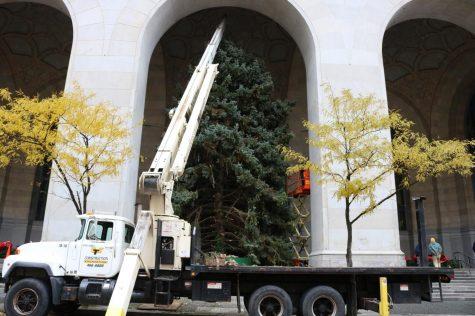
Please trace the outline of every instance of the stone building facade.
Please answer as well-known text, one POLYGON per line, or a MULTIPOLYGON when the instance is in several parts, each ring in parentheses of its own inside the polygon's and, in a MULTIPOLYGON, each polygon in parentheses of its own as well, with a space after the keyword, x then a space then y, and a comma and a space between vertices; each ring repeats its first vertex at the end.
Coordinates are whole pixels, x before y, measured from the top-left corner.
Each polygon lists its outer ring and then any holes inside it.
MULTIPOLYGON (((213 29, 225 14, 228 20, 227 36, 262 59, 276 80, 276 96, 297 101, 289 123, 296 136, 291 145, 317 161, 320 153, 305 144, 306 133, 300 124, 303 119, 324 121, 325 96, 321 84, 330 83, 335 90, 349 88, 358 93, 373 93, 388 103, 388 108, 398 110, 416 123, 416 128, 433 138, 473 138, 475 133, 475 3, 470 0, 136 0, 50 0, 0 1, 0 84, 32 94, 47 95, 55 91, 71 88, 74 82, 95 93, 98 100, 107 100, 129 116, 133 132, 128 141, 134 148, 134 157, 125 164, 118 176, 105 179, 93 189, 90 204, 93 211, 113 213, 133 218, 137 202, 147 207, 146 198, 137 195, 137 179, 140 172, 147 168, 167 122, 166 108, 173 104, 188 75, 188 65, 196 61, 213 29)), ((450 257, 459 252, 472 257, 471 245, 475 239, 474 179, 451 176, 428 181, 388 201, 376 213, 357 224, 354 234, 354 260, 356 265, 397 266, 404 264, 403 255, 413 254, 417 234, 411 196, 426 195, 427 228, 430 235, 438 236, 450 257)), ((69 239, 76 234, 75 213, 60 184, 49 178, 48 167, 36 168, 12 166, 0 171, 0 240, 12 239, 17 243, 33 240, 69 239)), ((311 264, 317 266, 344 265, 346 235, 342 202, 335 199, 331 185, 321 187, 313 184, 310 198, 312 235, 311 264)), ((396 179, 390 177, 380 188, 380 195, 394 187, 396 179)))

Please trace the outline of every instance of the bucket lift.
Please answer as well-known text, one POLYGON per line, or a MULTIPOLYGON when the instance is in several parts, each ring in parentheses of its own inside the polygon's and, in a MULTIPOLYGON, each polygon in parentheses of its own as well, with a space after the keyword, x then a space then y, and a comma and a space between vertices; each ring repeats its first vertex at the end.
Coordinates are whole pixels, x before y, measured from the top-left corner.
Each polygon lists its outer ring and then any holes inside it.
POLYGON ((309 205, 310 185, 310 170, 300 170, 299 172, 289 175, 287 179, 287 194, 292 198, 291 201, 293 209, 297 217, 297 219, 294 225, 294 235, 290 239, 293 247, 296 264, 301 265, 307 265, 309 257, 308 242, 311 236, 308 227, 310 220, 310 209, 309 205))

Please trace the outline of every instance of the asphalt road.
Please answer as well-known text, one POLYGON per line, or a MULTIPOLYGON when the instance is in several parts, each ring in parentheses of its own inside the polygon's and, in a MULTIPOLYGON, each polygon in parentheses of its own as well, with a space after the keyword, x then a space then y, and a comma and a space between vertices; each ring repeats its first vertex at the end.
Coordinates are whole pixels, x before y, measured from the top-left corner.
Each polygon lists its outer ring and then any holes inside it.
MULTIPOLYGON (((238 314, 235 302, 229 303, 215 303, 193 302, 184 298, 183 304, 179 311, 175 312, 163 311, 141 311, 136 309, 137 305, 132 305, 127 315, 133 316, 148 315, 152 314, 165 316, 172 315, 216 316, 220 315, 233 316, 247 316, 245 312, 238 314)), ((475 302, 436 302, 432 303, 424 302, 421 304, 396 305, 391 314, 392 316, 441 315, 453 316, 466 315, 475 315, 475 302)), ((103 316, 106 308, 102 308, 81 309, 72 315, 77 316, 84 316, 88 315, 95 316, 103 316)), ((377 316, 377 313, 365 311, 360 311, 359 316, 377 316)), ((3 305, 4 295, 0 293, 0 316, 4 316, 3 311, 3 305)), ((51 316, 55 316, 52 312, 51 316)))

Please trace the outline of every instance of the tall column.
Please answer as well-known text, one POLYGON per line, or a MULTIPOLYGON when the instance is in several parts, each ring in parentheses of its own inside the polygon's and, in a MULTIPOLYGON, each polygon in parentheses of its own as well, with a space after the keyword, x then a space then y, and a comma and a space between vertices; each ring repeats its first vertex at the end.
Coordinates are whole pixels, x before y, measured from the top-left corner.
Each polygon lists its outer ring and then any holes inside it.
MULTIPOLYGON (((320 63, 318 67, 321 83, 329 83, 336 94, 346 87, 357 93, 372 93, 381 99, 386 100, 386 92, 384 70, 382 59, 382 36, 385 26, 384 20, 392 8, 388 1, 370 1, 373 5, 368 5, 366 1, 328 1, 320 1, 313 12, 326 12, 326 16, 317 16, 314 23, 318 37, 320 63)), ((312 211, 312 249, 310 261, 311 266, 346 266, 346 249, 347 235, 344 212, 344 201, 336 199, 334 195, 335 189, 332 184, 318 185, 313 181, 311 201, 312 211)), ((400 266, 404 264, 403 257, 400 247, 396 198, 391 198, 372 214, 364 217, 354 224, 353 233, 353 266, 400 266)), ((383 197, 395 187, 394 177, 390 176, 377 190, 377 195, 383 197)), ((323 110, 328 104, 321 85, 319 88, 318 121, 325 121, 323 110)), ((318 152, 313 151, 313 159, 318 160, 318 152)), ((358 206, 356 206, 353 216, 358 214, 358 206)), ((385 136, 390 137, 389 130, 385 136)))
MULTIPOLYGON (((97 213, 118 215, 134 219, 134 207, 137 184, 135 180, 137 178, 141 130, 140 124, 143 116, 143 109, 134 107, 133 99, 138 92, 136 88, 137 80, 136 54, 140 32, 140 27, 146 17, 146 13, 131 9, 127 11, 129 16, 122 16, 124 9, 123 1, 71 1, 72 8, 75 21, 74 38, 66 86, 66 90, 70 90, 76 82, 87 92, 95 93, 95 100, 108 102, 119 109, 119 112, 131 118, 128 123, 132 132, 130 137, 127 141, 132 147, 134 156, 122 166, 117 176, 108 177, 95 184, 89 196, 89 209, 97 213)), ((79 228, 79 223, 75 216, 77 214, 70 200, 63 198, 68 196, 63 185, 51 178, 42 236, 42 240, 73 240, 79 228)))

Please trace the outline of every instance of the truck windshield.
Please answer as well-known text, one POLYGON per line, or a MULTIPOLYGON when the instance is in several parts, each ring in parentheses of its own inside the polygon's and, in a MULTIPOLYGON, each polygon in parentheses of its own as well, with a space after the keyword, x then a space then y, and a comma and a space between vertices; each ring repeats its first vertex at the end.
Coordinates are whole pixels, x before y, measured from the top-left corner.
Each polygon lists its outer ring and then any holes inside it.
POLYGON ((85 219, 81 219, 81 227, 79 235, 76 240, 81 240, 83 236, 85 229, 86 220, 85 219))

